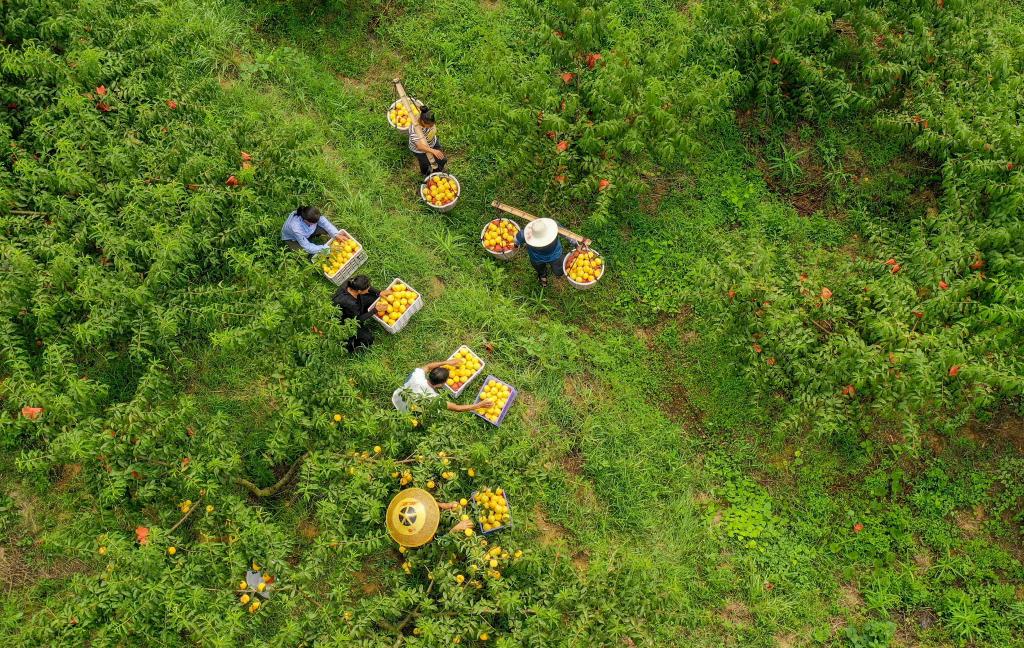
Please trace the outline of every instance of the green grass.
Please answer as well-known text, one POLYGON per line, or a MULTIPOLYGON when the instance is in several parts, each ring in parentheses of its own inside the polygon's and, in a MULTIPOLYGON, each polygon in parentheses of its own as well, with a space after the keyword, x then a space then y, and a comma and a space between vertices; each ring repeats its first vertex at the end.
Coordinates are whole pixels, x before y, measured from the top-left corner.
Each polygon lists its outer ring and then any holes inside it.
MULTIPOLYGON (((492 198, 531 205, 491 170, 502 153, 478 141, 490 54, 507 48, 526 20, 515 4, 454 1, 387 5, 380 15, 331 13, 300 4, 182 3, 179 8, 204 7, 219 25, 215 68, 178 71, 193 83, 219 78, 218 118, 240 139, 290 146, 310 182, 293 188, 258 173, 254 182, 270 194, 316 200, 336 223, 354 233, 369 251, 366 271, 378 286, 399 275, 426 295, 426 306, 399 336, 379 332, 373 350, 351 359, 336 349, 345 336, 331 326, 330 286, 294 256, 283 256, 279 266, 297 283, 290 287, 323 302, 321 310, 301 315, 328 331, 324 340, 287 337, 250 349, 237 329, 186 352, 173 382, 184 395, 169 405, 216 420, 231 446, 199 445, 200 451, 266 485, 298 444, 291 436, 302 418, 344 409, 339 395, 310 393, 293 420, 288 391, 274 373, 313 347, 327 359, 314 369, 329 372, 328 383, 351 384, 368 405, 353 400, 351 417, 366 415, 368 429, 331 432, 329 451, 364 450, 376 441, 395 451, 456 450, 513 493, 518 526, 510 538, 542 556, 586 614, 552 635, 552 645, 622 645, 622 636, 648 646, 765 646, 844 641, 835 629, 893 618, 909 643, 950 646, 964 617, 949 606, 938 624, 922 630, 914 615, 961 591, 980 609, 1024 582, 1015 524, 989 519, 976 530, 956 525, 957 515, 990 505, 1018 481, 996 486, 1005 457, 991 447, 943 439, 943 449, 894 466, 881 430, 844 444, 772 433, 782 405, 757 402, 739 351, 714 329, 686 284, 704 264, 714 263, 724 242, 771 241, 793 255, 848 245, 858 232, 856 220, 800 215, 764 183, 739 126, 729 125, 688 171, 664 177, 658 190, 606 228, 588 233, 609 260, 610 274, 595 290, 581 294, 564 285, 542 293, 523 259, 499 265, 478 249, 477 237, 492 198), (468 415, 446 418, 419 439, 389 418, 390 394, 414 366, 446 356, 460 344, 495 346, 487 370, 516 386, 522 395, 506 425, 495 429, 468 415), (415 94, 435 105, 466 197, 451 215, 433 214, 417 201, 416 172, 402 142, 383 122, 393 74, 401 74, 415 94), (730 511, 758 511, 771 509, 757 547, 728 534, 730 511), (888 480, 895 467, 904 477, 894 489, 888 480)), ((387 593, 403 588, 391 545, 370 543, 365 552, 330 554, 325 543, 359 526, 334 501, 344 486, 326 469, 302 484, 312 495, 249 505, 239 491, 223 488, 224 510, 247 511, 266 522, 279 565, 291 557, 308 593, 369 619, 401 616, 376 609, 372 596, 358 596, 359 579, 369 578, 387 593), (302 540, 295 531, 309 518, 321 526, 319 538, 302 540), (344 589, 345 596, 320 591, 324 582, 344 589)), ((83 558, 90 567, 65 590, 51 577, 2 598, 0 630, 30 643, 23 617, 68 606, 102 569, 92 550, 94 528, 125 526, 108 505, 49 494, 39 512, 43 553, 83 558)), ((193 592, 203 627, 218 639, 294 645, 329 630, 343 646, 345 627, 311 628, 300 618, 272 617, 263 628, 230 625, 222 595, 193 592)), ((874 175, 890 167, 898 152, 873 137, 842 132, 837 146, 854 149, 874 175)), ((251 214, 255 254, 273 256, 281 213, 251 214)), ((1020 619, 1001 620, 985 618, 989 645, 1019 645, 1020 619)), ((621 13, 638 26, 655 25, 671 3, 631 3, 621 13)), ((213 644, 213 638, 152 630, 153 645, 213 644)), ((185 587, 161 580, 176 616, 190 614, 185 587)), ((225 566, 205 582, 213 592, 235 572, 225 566)), ((122 641, 112 617, 97 645, 122 641)), ((260 313, 225 315, 231 326, 243 328, 260 313)), ((382 631, 365 645, 390 645, 393 633, 382 631)), ((114 361, 101 370, 120 377, 128 373, 114 361)))

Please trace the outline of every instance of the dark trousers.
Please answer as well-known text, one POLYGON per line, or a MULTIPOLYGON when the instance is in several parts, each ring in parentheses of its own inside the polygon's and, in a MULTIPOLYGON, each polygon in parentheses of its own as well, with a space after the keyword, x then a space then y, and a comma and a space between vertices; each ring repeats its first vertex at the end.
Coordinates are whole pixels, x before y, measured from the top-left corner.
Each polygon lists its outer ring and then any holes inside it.
MULTIPOLYGON (((412 151, 419 164, 420 172, 424 177, 434 172, 443 172, 447 162, 447 158, 435 158, 437 168, 433 169, 429 159, 425 153, 418 151, 412 151)), ((443 151, 439 138, 433 147, 443 151)))
POLYGON ((547 277, 549 273, 549 266, 555 277, 560 277, 564 276, 561 257, 555 261, 538 263, 531 260, 531 264, 537 273, 538 277, 542 279, 547 277))
POLYGON ((374 343, 374 335, 369 321, 364 321, 359 324, 356 334, 346 341, 346 347, 350 354, 367 349, 374 343))

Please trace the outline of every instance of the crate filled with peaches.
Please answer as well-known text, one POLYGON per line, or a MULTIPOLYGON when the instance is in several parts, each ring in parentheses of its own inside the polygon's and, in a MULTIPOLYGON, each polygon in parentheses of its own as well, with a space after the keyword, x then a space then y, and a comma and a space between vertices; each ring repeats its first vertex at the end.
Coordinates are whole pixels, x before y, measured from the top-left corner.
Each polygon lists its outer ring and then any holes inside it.
POLYGON ((373 317, 391 334, 397 333, 404 328, 415 312, 422 308, 423 303, 422 296, 401 279, 397 277, 386 289, 381 292, 378 298, 370 307, 373 317))

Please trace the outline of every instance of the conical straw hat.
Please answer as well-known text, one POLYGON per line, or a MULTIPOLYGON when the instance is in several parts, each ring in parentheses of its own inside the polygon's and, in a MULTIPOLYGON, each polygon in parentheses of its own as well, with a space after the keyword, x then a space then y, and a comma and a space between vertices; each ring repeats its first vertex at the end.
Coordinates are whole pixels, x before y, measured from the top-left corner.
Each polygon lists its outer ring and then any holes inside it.
POLYGON ((425 544, 433 538, 439 523, 440 512, 436 501, 431 494, 421 488, 410 488, 400 492, 394 497, 389 505, 386 516, 386 524, 389 534, 398 544, 408 547, 417 547, 425 544))

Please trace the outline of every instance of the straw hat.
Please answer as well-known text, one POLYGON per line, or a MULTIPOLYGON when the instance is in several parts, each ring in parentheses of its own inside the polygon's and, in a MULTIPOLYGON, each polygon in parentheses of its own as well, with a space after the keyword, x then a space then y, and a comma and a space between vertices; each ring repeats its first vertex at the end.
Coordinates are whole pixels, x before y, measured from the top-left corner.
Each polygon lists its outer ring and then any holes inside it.
POLYGON ((436 501, 431 494, 421 488, 410 488, 400 492, 391 500, 386 515, 386 524, 388 532, 397 543, 406 547, 419 547, 430 541, 434 536, 439 524, 440 512, 436 501))
POLYGON ((527 244, 532 247, 544 247, 552 243, 556 238, 558 234, 558 225, 553 219, 547 218, 541 218, 527 224, 524 230, 524 237, 527 244))

